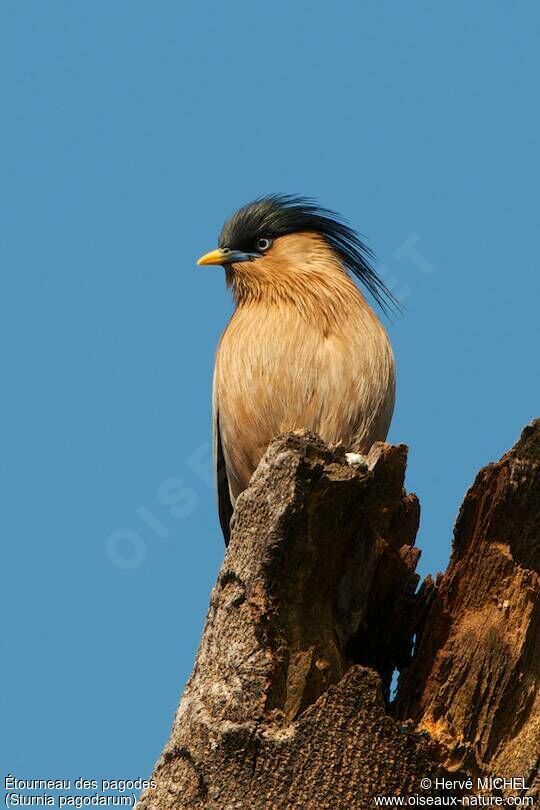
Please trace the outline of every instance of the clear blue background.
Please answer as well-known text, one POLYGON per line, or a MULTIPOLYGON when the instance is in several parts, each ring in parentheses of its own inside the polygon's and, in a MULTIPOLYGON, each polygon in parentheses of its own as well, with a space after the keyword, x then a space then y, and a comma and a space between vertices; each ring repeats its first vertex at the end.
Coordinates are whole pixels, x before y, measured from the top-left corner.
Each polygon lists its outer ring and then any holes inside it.
POLYGON ((538 254, 540 10, 535 2, 284 2, 48 2, 4 0, 0 7, 0 55, 2 164, 0 186, 2 433, 1 442, 2 620, 2 767, 21 777, 147 777, 167 736, 183 682, 188 677, 223 548, 208 473, 211 378, 215 345, 232 309, 220 268, 195 268, 197 255, 214 247, 223 219, 239 205, 266 191, 306 193, 344 214, 366 236, 407 312, 390 327, 399 371, 398 400, 390 440, 410 444, 408 483, 422 501, 422 574, 445 568, 456 511, 478 468, 503 454, 539 409, 538 340, 538 254), (408 239, 424 258, 402 255, 408 239))

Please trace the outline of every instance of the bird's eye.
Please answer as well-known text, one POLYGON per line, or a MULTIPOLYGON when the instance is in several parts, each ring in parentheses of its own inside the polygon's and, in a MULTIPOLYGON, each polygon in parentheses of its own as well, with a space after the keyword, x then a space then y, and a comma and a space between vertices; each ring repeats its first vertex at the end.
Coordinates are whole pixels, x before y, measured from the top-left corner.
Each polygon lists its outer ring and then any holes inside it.
POLYGON ((263 252, 269 249, 272 243, 271 239, 267 237, 259 237, 256 242, 257 250, 263 252))

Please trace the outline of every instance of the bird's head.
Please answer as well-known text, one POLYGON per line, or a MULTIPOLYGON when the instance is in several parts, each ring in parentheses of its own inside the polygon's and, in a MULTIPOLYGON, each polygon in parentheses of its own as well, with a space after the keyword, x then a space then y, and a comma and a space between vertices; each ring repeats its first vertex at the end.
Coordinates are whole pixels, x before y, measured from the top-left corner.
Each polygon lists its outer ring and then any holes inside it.
POLYGON ((289 195, 274 194, 259 199, 239 209, 224 225, 219 240, 219 247, 198 259, 198 265, 223 265, 229 279, 236 291, 274 289, 278 283, 284 287, 301 279, 304 286, 333 272, 353 274, 360 280, 384 311, 399 307, 395 298, 371 265, 373 254, 356 233, 334 212, 320 207, 311 199, 289 195))

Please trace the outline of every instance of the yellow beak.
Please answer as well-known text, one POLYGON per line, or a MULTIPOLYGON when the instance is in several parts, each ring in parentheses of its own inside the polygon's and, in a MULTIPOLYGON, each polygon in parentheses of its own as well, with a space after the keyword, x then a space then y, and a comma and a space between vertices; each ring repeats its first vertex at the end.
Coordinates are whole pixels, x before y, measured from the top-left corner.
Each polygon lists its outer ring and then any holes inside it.
POLYGON ((200 257, 197 261, 197 265, 218 265, 226 263, 229 261, 227 254, 221 249, 216 249, 209 252, 200 257))
POLYGON ((260 257, 261 253, 249 253, 239 250, 226 247, 219 248, 208 253, 199 258, 197 262, 198 265, 225 265, 235 263, 247 262, 260 257))

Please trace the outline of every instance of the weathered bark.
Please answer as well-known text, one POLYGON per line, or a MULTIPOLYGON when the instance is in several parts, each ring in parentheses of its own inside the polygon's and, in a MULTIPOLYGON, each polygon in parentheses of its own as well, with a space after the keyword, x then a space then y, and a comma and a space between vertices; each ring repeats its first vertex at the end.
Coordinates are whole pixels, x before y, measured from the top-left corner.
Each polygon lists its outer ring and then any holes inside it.
POLYGON ((432 794, 443 795, 434 781, 457 768, 505 776, 524 776, 538 750, 538 608, 537 597, 540 429, 537 422, 502 461, 483 470, 468 495, 458 519, 454 552, 448 573, 435 585, 428 579, 416 595, 418 551, 413 547, 420 513, 416 497, 403 492, 406 447, 377 444, 362 468, 349 467, 341 450, 329 450, 313 434, 289 435, 274 441, 236 507, 231 542, 215 587, 193 674, 186 686, 169 740, 153 773, 158 787, 142 796, 140 807, 155 810, 170 808, 368 808, 376 795, 429 794, 421 780, 432 780, 432 794), (388 702, 390 680, 396 667, 402 671, 397 702, 388 702), (417 648, 411 661, 414 634, 417 648))
POLYGON ((525 429, 518 443, 498 462, 482 469, 466 496, 456 523, 452 557, 447 571, 436 584, 425 582, 419 602, 430 607, 418 630, 416 657, 401 678, 396 716, 412 718, 417 726, 443 745, 442 761, 448 766, 465 768, 474 774, 524 775, 530 784, 538 777, 538 759, 540 755, 540 624, 539 595, 540 547, 540 420, 525 429))

